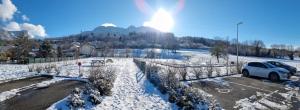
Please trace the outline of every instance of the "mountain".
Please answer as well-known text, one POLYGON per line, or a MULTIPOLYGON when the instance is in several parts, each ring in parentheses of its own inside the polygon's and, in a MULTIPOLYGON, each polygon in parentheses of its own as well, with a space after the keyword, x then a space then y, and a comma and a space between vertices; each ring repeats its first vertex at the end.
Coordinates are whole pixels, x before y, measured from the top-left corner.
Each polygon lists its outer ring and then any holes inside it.
POLYGON ((115 27, 109 26, 100 26, 91 31, 86 31, 79 34, 80 35, 87 36, 91 35, 96 36, 104 36, 108 34, 114 34, 119 36, 123 35, 127 35, 132 32, 139 33, 143 33, 156 32, 154 33, 161 32, 157 30, 149 27, 140 26, 142 27, 129 26, 128 28, 115 27))
POLYGON ((7 31, 3 29, 0 29, 0 40, 12 40, 13 38, 13 36, 7 31))
POLYGON ((19 36, 21 36, 19 35, 26 33, 24 34, 28 34, 28 32, 26 31, 7 31, 3 29, 0 29, 0 40, 12 40, 19 36))

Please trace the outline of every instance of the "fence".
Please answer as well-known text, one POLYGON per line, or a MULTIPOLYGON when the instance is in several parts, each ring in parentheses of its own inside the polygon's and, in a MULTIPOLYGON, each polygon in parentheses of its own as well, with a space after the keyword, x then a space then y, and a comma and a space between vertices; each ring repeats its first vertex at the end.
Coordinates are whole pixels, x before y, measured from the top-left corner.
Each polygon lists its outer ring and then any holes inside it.
POLYGON ((71 60, 75 60, 75 57, 61 57, 63 58, 54 57, 52 58, 50 57, 46 58, 29 58, 29 63, 44 63, 51 62, 64 61, 71 60))
MULTIPOLYGON (((147 67, 147 64, 158 65, 163 66, 169 68, 180 69, 184 69, 187 75, 189 72, 190 74, 194 74, 196 69, 201 69, 199 74, 205 77, 189 77, 185 79, 185 81, 189 81, 202 79, 209 78, 221 77, 233 75, 239 74, 240 69, 237 69, 236 65, 234 64, 228 64, 230 65, 222 64, 213 64, 199 65, 181 64, 174 64, 162 62, 152 61, 147 61, 139 59, 134 59, 134 61, 137 65, 142 71, 145 71, 147 67)), ((189 76, 188 74, 187 76, 189 76)))

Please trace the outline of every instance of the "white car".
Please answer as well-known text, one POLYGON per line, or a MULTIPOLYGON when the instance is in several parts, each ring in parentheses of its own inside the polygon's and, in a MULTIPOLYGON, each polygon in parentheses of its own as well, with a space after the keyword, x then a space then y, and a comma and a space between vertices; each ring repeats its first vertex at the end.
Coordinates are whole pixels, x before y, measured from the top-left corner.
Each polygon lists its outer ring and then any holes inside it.
POLYGON ((273 65, 266 62, 249 62, 243 66, 242 72, 243 76, 247 76, 245 77, 251 76, 255 76, 259 77, 268 78, 272 81, 287 80, 291 77, 290 76, 289 71, 283 68, 277 67, 273 65))

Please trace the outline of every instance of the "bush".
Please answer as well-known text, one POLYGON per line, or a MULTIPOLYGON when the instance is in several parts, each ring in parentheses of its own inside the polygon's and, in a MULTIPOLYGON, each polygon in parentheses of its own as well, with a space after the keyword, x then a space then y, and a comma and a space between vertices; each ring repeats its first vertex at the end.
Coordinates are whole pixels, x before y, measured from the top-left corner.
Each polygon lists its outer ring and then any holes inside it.
POLYGON ((216 67, 215 69, 216 73, 216 76, 221 76, 221 68, 216 67))
POLYGON ((40 72, 44 69, 40 66, 37 66, 35 69, 35 71, 38 73, 42 73, 40 72))
POLYGON ((178 98, 177 100, 178 95, 176 91, 172 90, 169 92, 169 99, 168 97, 169 102, 173 103, 177 102, 178 98))
POLYGON ((176 104, 176 105, 184 110, 192 110, 193 109, 193 105, 191 101, 188 100, 186 96, 181 96, 176 104))
POLYGON ((214 69, 213 65, 212 64, 208 64, 205 68, 206 68, 207 76, 208 77, 212 77, 212 76, 214 69))
POLYGON ((50 74, 52 70, 51 65, 47 65, 43 67, 45 68, 44 69, 46 73, 50 74))
POLYGON ((230 67, 230 72, 233 73, 237 74, 241 74, 242 70, 242 68, 245 63, 244 61, 239 61, 239 65, 237 66, 235 65, 230 67))
POLYGON ((50 64, 51 69, 52 68, 56 68, 56 64, 50 64))
POLYGON ((240 74, 242 73, 242 68, 245 63, 244 61, 239 61, 237 68, 237 73, 240 74))
POLYGON ((187 72, 186 68, 177 68, 176 70, 182 78, 182 80, 186 81, 187 72))
POLYGON ((94 87, 98 89, 102 96, 103 95, 111 95, 111 89, 113 88, 113 84, 116 78, 115 69, 111 67, 107 66, 103 66, 103 67, 92 68, 90 71, 89 79, 90 81, 94 86, 94 87))
POLYGON ((166 85, 162 83, 160 85, 159 83, 158 89, 162 94, 166 94, 168 91, 168 89, 166 85))
POLYGON ((91 90, 89 96, 89 98, 88 98, 91 103, 95 105, 100 104, 102 101, 103 100, 99 91, 95 90, 91 90))
POLYGON ((61 72, 61 67, 55 67, 54 69, 56 73, 56 75, 59 75, 61 72))
POLYGON ((81 94, 80 96, 81 90, 79 88, 75 88, 72 93, 68 99, 69 107, 72 109, 78 108, 82 108, 84 105, 84 101, 81 96, 81 94))
POLYGON ((161 68, 155 65, 146 65, 146 76, 149 81, 155 86, 159 86, 161 82, 162 78, 158 73, 160 69, 161 68))
POLYGON ((182 71, 177 69, 172 68, 168 68, 167 72, 167 76, 166 79, 162 80, 165 81, 167 87, 171 90, 171 89, 175 89, 179 88, 180 84, 179 80, 176 76, 177 72, 180 71, 182 71))
POLYGON ((34 69, 34 65, 28 65, 28 70, 29 72, 33 72, 35 68, 34 69))
POLYGON ((192 69, 193 71, 194 76, 195 74, 196 79, 200 79, 204 72, 204 71, 203 67, 199 67, 201 68, 194 68, 192 69))

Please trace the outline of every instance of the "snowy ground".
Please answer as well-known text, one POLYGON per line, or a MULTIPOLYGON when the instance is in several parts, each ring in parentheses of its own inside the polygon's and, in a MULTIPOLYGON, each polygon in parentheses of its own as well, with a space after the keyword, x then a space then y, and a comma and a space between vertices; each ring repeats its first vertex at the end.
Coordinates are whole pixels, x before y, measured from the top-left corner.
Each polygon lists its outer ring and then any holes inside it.
MULTIPOLYGON (((114 84, 113 92, 111 96, 107 96, 103 99, 102 103, 96 106, 88 106, 88 109, 112 109, 116 110, 149 109, 176 109, 175 105, 168 102, 166 95, 162 95, 143 75, 131 59, 121 58, 112 58, 114 62, 110 64, 116 68, 117 72, 117 78, 114 84)), ((36 64, 31 65, 38 66, 43 66, 51 64, 54 64, 62 69, 60 76, 65 76, 86 78, 89 74, 89 70, 91 67, 91 60, 98 59, 104 59, 102 58, 88 58, 86 59, 81 59, 79 60, 82 64, 80 71, 82 73, 82 77, 79 73, 79 68, 75 61, 77 60, 48 63, 36 64)), ((28 72, 28 65, 0 65, 0 83, 27 77, 32 76, 38 74, 35 72, 28 72)), ((162 59, 152 61, 158 61, 171 63, 175 63, 202 64, 211 61, 216 64, 216 58, 210 56, 209 51, 185 51, 181 50, 183 51, 178 51, 180 55, 190 56, 188 62, 180 60, 162 59)), ((255 104, 253 106, 263 107, 265 105, 258 105, 258 103, 263 103, 267 105, 273 106, 271 102, 267 102, 266 98, 262 98, 258 92, 257 94, 253 94, 253 96, 242 98, 236 101, 236 108, 247 108, 250 102, 255 104), (254 97, 260 97, 254 103, 251 99, 254 97)), ((240 60, 247 61, 266 61, 270 60, 281 61, 285 63, 297 67, 300 71, 300 59, 296 58, 295 60, 275 59, 269 58, 247 57, 240 57, 240 60)), ((13 89, 13 90, 0 93, 0 102, 10 98, 19 93, 21 89, 28 88, 27 87, 13 89)), ((52 110, 66 105, 66 98, 52 105, 49 109, 52 110)), ((297 94, 290 92, 276 92, 288 100, 291 94, 297 94)), ((43 82, 35 84, 36 87, 43 87, 53 83, 49 82, 43 82)), ((214 90, 220 91, 224 93, 230 93, 231 91, 227 88, 221 88, 215 89, 214 90)), ((221 78, 216 80, 208 80, 214 82, 223 84, 228 85, 229 84, 224 82, 221 78)), ((230 54, 229 59, 231 61, 235 61, 235 56, 230 54)), ((274 108, 283 109, 279 107, 283 107, 285 106, 275 106, 274 104, 274 108)), ((53 71, 49 74, 56 75, 55 71, 53 71)), ((265 93, 264 97, 271 94, 273 93, 265 93)), ((224 69, 220 71, 224 74, 224 69)), ((221 60, 221 63, 224 63, 224 60, 221 60)), ((292 87, 293 90, 297 88, 292 87)), ((234 77, 240 77, 239 75, 234 77)), ((46 72, 41 72, 44 74, 46 72)))
POLYGON ((10 65, 6 64, 4 65, 0 64, 0 83, 6 82, 8 80, 15 79, 19 79, 31 76, 32 76, 36 73, 28 72, 28 70, 27 65, 10 65))
MULTIPOLYGON (((216 58, 211 56, 208 50, 194 50, 190 51, 184 50, 180 50, 178 51, 181 55, 185 56, 189 56, 190 57, 189 59, 190 63, 195 64, 199 64, 207 62, 212 61, 212 63, 217 63, 217 62, 216 58)), ((239 56, 239 60, 242 61, 246 62, 255 61, 279 61, 295 67, 299 70, 300 70, 300 58, 295 58, 295 60, 283 59, 269 58, 255 57, 251 57, 239 56)), ((236 56, 234 55, 229 55, 229 62, 232 61, 236 61, 236 56)), ((224 64, 227 62, 223 59, 220 59, 220 63, 224 64)))
POLYGON ((141 74, 139 70, 136 65, 132 62, 132 59, 124 59, 124 66, 120 68, 120 71, 115 83, 112 96, 106 97, 102 103, 96 107, 94 108, 97 109, 114 109, 118 110, 147 109, 170 109, 172 105, 162 98, 163 97, 160 93, 160 92, 155 89, 153 85, 148 82, 145 78, 146 77, 141 77, 141 79, 138 79, 137 74, 141 74))
MULTIPOLYGON (((116 60, 114 59, 116 65, 114 66, 117 70, 117 78, 114 84, 114 86, 112 90, 112 95, 110 96, 106 96, 100 104, 96 106, 92 106, 88 103, 85 107, 85 109, 96 109, 94 110, 102 109, 113 110, 111 109, 118 110, 130 110, 134 109, 138 110, 143 109, 171 109, 176 107, 172 104, 170 104, 167 100, 166 96, 163 95, 148 81, 146 79, 131 59, 120 59, 116 60)), ((67 109, 68 107, 66 106, 67 102, 67 98, 64 99, 54 104, 50 107, 49 106, 48 110, 59 109, 67 109)))

